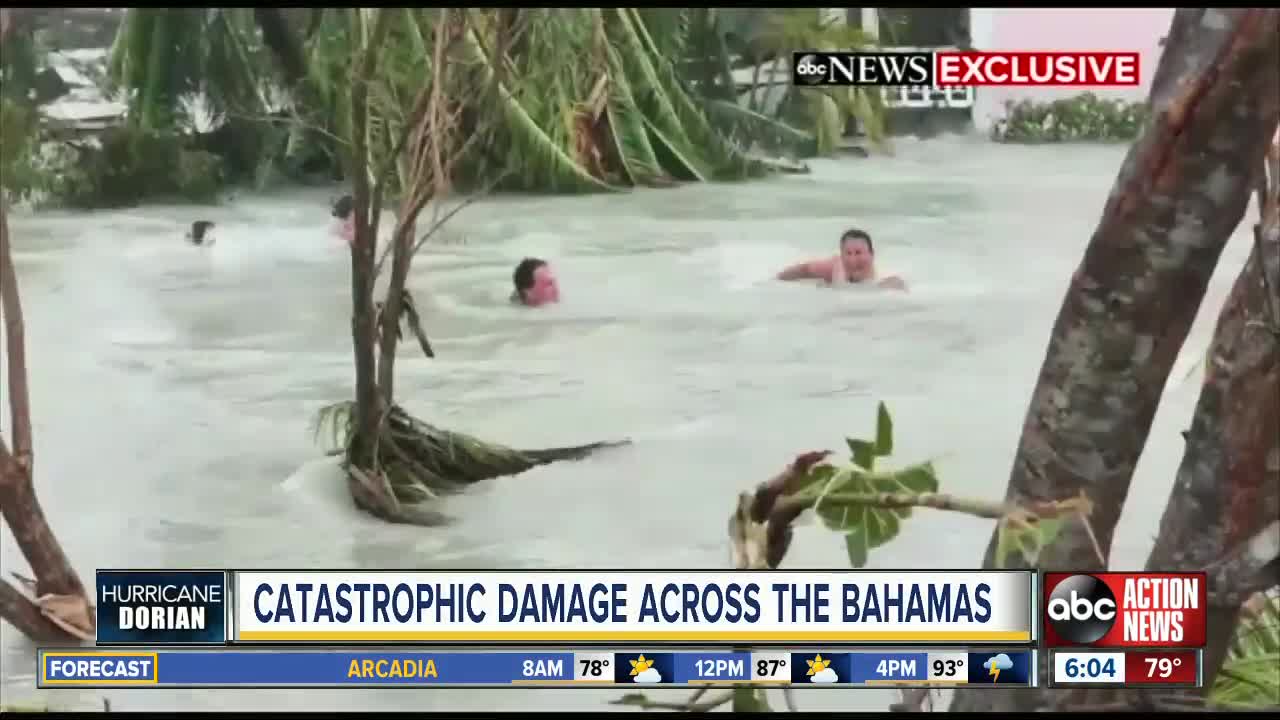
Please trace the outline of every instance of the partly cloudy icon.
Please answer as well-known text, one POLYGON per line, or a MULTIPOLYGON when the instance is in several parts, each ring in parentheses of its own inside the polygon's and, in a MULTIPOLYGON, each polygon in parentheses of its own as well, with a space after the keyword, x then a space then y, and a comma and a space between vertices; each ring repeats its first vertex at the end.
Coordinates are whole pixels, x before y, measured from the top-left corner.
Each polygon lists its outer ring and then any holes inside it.
POLYGON ((630 674, 636 683, 659 683, 663 680, 660 673, 654 666, 654 661, 641 655, 638 659, 629 661, 632 667, 630 674))
POLYGON ((819 653, 813 660, 806 660, 808 669, 806 674, 812 683, 834 683, 838 681, 838 675, 830 666, 832 660, 823 658, 819 653))
POLYGON ((838 681, 838 675, 832 668, 828 667, 816 673, 811 678, 811 682, 816 683, 834 683, 838 681))
POLYGON ((1001 653, 985 661, 983 667, 988 670, 994 681, 998 681, 999 672, 1006 670, 1013 669, 1013 663, 1011 659, 1007 654, 1001 653))

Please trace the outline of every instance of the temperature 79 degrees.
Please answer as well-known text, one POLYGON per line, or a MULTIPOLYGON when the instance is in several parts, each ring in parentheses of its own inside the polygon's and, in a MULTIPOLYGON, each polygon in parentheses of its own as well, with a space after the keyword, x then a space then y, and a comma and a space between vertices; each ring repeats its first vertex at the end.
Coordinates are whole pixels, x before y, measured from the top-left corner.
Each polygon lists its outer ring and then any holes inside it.
POLYGON ((1180 658, 1160 657, 1159 658, 1149 657, 1143 659, 1147 666, 1147 672, 1146 676, 1149 678, 1158 677, 1162 679, 1166 679, 1171 677, 1175 668, 1180 667, 1184 661, 1180 658))
POLYGON ((1197 651, 1180 651, 1178 652, 1139 652, 1126 654, 1126 667, 1125 680, 1126 684, 1166 684, 1196 686, 1199 680, 1197 651))

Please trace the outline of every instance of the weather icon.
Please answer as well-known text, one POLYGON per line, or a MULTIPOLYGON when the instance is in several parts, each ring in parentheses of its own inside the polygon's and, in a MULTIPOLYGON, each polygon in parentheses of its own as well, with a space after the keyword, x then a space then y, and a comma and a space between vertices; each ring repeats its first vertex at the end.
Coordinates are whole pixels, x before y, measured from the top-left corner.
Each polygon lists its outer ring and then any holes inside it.
POLYGON ((1007 654, 1001 653, 990 658, 984 662, 983 667, 988 670, 993 679, 992 682, 998 682, 998 678, 1001 671, 1011 670, 1013 667, 1013 662, 1007 654))
POLYGON ((835 670, 830 667, 831 663, 831 659, 824 659, 819 653, 814 659, 805 661, 808 666, 807 675, 812 683, 834 683, 838 681, 838 676, 835 670))
POLYGON ((632 667, 630 675, 636 683, 660 683, 662 679, 660 672, 653 667, 654 663, 653 659, 648 659, 642 654, 638 659, 629 661, 632 667))

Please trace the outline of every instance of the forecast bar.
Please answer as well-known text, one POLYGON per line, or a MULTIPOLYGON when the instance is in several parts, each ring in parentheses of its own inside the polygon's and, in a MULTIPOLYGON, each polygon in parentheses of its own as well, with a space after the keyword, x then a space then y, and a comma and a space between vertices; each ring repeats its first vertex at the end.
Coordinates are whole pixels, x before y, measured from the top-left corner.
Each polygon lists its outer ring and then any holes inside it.
POLYGON ((37 687, 238 688, 413 687, 499 687, 530 686, 551 687, 718 686, 751 685, 835 687, 935 686, 942 687, 981 684, 1018 687, 1035 686, 1035 651, 1026 648, 973 651, 950 649, 844 651, 840 649, 726 651, 722 649, 668 651, 435 651, 398 649, 120 649, 39 649, 37 687))

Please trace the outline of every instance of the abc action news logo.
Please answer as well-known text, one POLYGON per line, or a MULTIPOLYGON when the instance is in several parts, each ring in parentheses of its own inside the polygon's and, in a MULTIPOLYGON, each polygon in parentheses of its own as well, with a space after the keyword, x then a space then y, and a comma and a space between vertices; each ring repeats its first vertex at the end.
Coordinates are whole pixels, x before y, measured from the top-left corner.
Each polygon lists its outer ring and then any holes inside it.
POLYGON ((1137 52, 1006 52, 940 51, 933 52, 797 52, 793 54, 793 83, 802 86, 919 86, 935 87, 956 86, 1064 86, 1123 87, 1140 85, 1140 58, 1137 52))
POLYGON ((1128 648, 1143 647, 1200 647, 1205 644, 1207 591, 1205 573, 1096 573, 1092 574, 1046 573, 1044 577, 1044 640, 1047 647, 1079 646, 1128 648))

